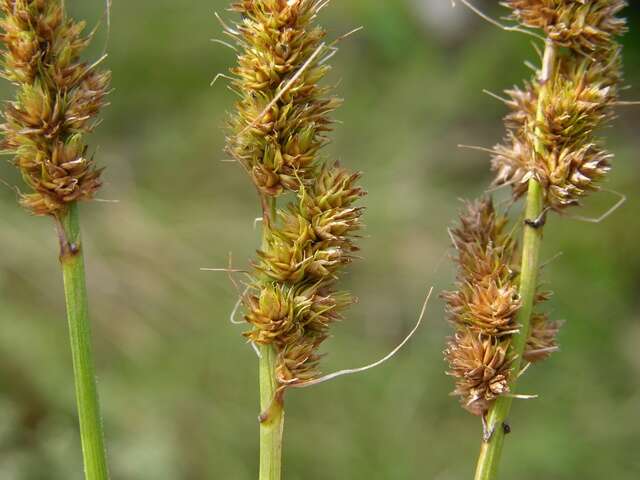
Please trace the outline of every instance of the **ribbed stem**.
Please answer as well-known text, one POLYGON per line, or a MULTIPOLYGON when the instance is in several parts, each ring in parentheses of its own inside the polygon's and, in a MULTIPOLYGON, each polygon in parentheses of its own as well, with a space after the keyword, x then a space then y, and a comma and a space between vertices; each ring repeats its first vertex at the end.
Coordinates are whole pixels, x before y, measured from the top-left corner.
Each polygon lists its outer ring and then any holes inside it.
MULTIPOLYGON (((523 249, 519 292, 522 303, 517 318, 520 329, 513 337, 509 353, 513 359, 511 372, 510 391, 515 392, 516 383, 522 364, 522 359, 530 332, 530 322, 534 307, 538 280, 540 250, 543 226, 542 222, 535 223, 544 216, 543 188, 533 177, 529 182, 526 203, 526 219, 523 237, 523 249)), ((486 421, 489 437, 483 441, 474 480, 495 480, 506 433, 506 422, 512 403, 512 397, 502 395, 494 404, 488 414, 486 421)), ((549 80, 555 67, 556 49, 552 41, 547 41, 544 54, 540 94, 538 100, 537 120, 539 125, 544 119, 543 107, 545 96, 549 94, 549 80)), ((534 147, 537 155, 543 156, 547 153, 538 128, 535 129, 534 147)))
MULTIPOLYGON (((262 345, 258 348, 260 352, 259 369, 260 403, 260 461, 259 480, 281 480, 282 446, 284 422, 284 410, 282 394, 278 390, 279 385, 276 376, 276 364, 277 354, 275 348, 271 345, 262 345)), ((261 200, 263 211, 263 248, 266 248, 271 227, 276 220, 277 202, 275 198, 262 195, 261 200)))
POLYGON ((62 230, 60 234, 61 252, 60 259, 63 275, 75 383, 77 406, 85 474, 85 480, 105 480, 109 479, 103 436, 103 431, 96 385, 94 363, 92 351, 84 261, 80 233, 78 206, 74 202, 60 220, 62 230))
POLYGON ((261 358, 259 363, 260 399, 261 414, 260 419, 260 467, 259 480, 281 480, 281 467, 282 445, 284 422, 284 411, 281 397, 277 392, 278 385, 275 374, 276 353, 272 345, 260 347, 261 358))

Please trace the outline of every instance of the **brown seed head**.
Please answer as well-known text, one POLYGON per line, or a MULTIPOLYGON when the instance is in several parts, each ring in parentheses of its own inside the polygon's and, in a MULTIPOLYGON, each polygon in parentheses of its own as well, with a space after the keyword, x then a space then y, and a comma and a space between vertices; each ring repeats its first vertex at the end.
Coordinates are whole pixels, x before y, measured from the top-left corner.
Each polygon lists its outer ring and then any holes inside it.
POLYGON ((500 340, 469 330, 462 329, 458 331, 450 341, 444 355, 451 365, 448 373, 457 379, 456 388, 452 394, 460 397, 462 406, 475 415, 481 415, 485 413, 491 404, 498 396, 509 393, 510 362, 507 356, 509 340, 500 340))
MULTIPOLYGON (((509 383, 512 374, 507 352, 513 335, 521 329, 516 319, 521 307, 519 287, 517 246, 508 228, 508 220, 505 215, 497 212, 491 199, 487 197, 475 202, 468 202, 462 211, 458 225, 450 231, 456 254, 455 258, 458 268, 455 290, 442 293, 449 319, 456 330, 445 351, 445 357, 450 366, 449 374, 456 378, 456 388, 453 394, 459 396, 466 409, 477 415, 484 414, 498 396, 509 392, 509 383)), ((555 338, 560 324, 550 322, 546 315, 537 313, 534 318, 525 356, 528 361, 543 360, 557 348, 555 338)), ((536 299, 536 305, 546 301, 551 294, 547 292, 538 292, 536 299)))
POLYGON ((512 17, 526 27, 543 30, 547 36, 560 46, 574 49, 587 54, 595 52, 604 44, 610 43, 626 31, 626 21, 617 16, 628 3, 623 0, 506 0, 501 3, 508 8, 512 9, 512 17))
POLYGON ((0 40, 4 45, 2 75, 18 87, 17 99, 8 104, 4 112, 5 123, 0 127, 4 133, 3 149, 14 154, 14 162, 33 192, 22 196, 22 203, 36 215, 58 215, 70 202, 91 199, 101 184, 100 177, 101 170, 96 168, 84 142, 84 136, 93 130, 99 110, 104 106, 110 80, 110 72, 102 72, 80 60, 80 55, 90 42, 90 36, 83 35, 84 23, 71 20, 65 14, 62 2, 54 0, 1 0, 0 6, 3 16, 0 22, 0 40))
POLYGON ((241 98, 229 120, 228 153, 243 166, 258 189, 265 204, 278 198, 289 202, 277 210, 265 223, 264 241, 254 264, 254 274, 248 293, 244 296, 245 318, 253 328, 244 334, 253 342, 273 346, 277 351, 276 376, 282 386, 305 382, 319 376, 320 346, 327 337, 331 324, 342 319, 342 312, 355 300, 348 294, 337 290, 336 285, 342 271, 354 258, 363 209, 355 204, 366 194, 357 184, 360 176, 320 157, 332 124, 329 114, 342 102, 329 95, 329 89, 319 83, 330 69, 326 62, 334 49, 324 44, 325 31, 313 23, 322 3, 315 0, 247 0, 234 3, 231 9, 242 14, 242 20, 233 27, 225 27, 226 33, 236 38, 240 51, 237 67, 231 70, 234 77, 231 85, 241 98))

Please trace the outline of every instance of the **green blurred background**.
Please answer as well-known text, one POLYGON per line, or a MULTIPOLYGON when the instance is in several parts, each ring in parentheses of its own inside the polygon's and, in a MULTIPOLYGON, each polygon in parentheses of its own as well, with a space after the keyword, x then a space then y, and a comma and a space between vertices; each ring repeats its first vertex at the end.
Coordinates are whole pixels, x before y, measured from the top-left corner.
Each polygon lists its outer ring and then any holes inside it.
MULTIPOLYGON (((233 51, 208 40, 223 37, 212 12, 226 8, 223 0, 116 0, 113 5, 108 65, 113 69, 115 90, 101 126, 92 139, 99 162, 107 167, 101 199, 118 200, 82 206, 94 336, 112 477, 117 480, 256 479, 257 460, 257 361, 228 318, 237 296, 224 274, 200 272, 201 267, 225 267, 230 251, 238 268, 246 265, 259 240, 252 221, 260 213, 253 190, 240 167, 224 161, 222 124, 235 99, 222 82, 209 88, 210 80, 235 62, 233 51)), ((528 37, 499 31, 448 0, 335 0, 320 16, 333 38, 361 24, 366 28, 343 43, 330 79, 346 102, 328 154, 365 173, 368 237, 363 242, 364 261, 355 263, 344 284, 361 299, 327 344, 324 371, 363 365, 386 354, 412 328, 427 288, 448 289, 453 279, 446 229, 460 206, 459 198, 477 197, 490 180, 487 154, 457 149, 459 143, 490 146, 502 138, 505 107, 481 91, 501 92, 530 73, 522 62, 537 59, 528 37)), ((523 480, 640 479, 640 281, 638 171, 640 108, 625 106, 607 136, 617 159, 609 186, 630 196, 626 206, 598 226, 553 216, 545 233, 544 258, 565 253, 547 267, 544 278, 555 292, 551 305, 554 317, 568 320, 561 334, 562 352, 528 372, 520 387, 523 393, 540 393, 539 399, 515 402, 501 478, 523 480)), ((288 394, 285 442, 285 475, 288 480, 365 479, 419 479, 452 480, 471 478, 481 435, 480 421, 463 411, 448 394, 452 389, 441 354, 448 330, 440 300, 432 301, 425 326, 393 361, 367 373, 288 394)), ((0 478, 4 480, 74 480, 82 478, 70 358, 54 231, 51 220, 31 217, 15 205, 15 194, 0 189, 0 478)), ((633 31, 626 38, 627 100, 640 100, 640 10, 636 2, 627 10, 633 31)), ((95 23, 104 8, 100 0, 67 0, 71 13, 95 23)), ((616 200, 604 192, 590 199, 581 214, 597 216, 616 200)), ((2 164, 0 177, 12 184, 21 184, 12 167, 2 164)), ((98 54, 107 36, 102 31, 91 53, 98 54)), ((494 1, 482 5, 495 15, 504 14, 494 1)), ((14 94, 5 82, 0 99, 14 94)))

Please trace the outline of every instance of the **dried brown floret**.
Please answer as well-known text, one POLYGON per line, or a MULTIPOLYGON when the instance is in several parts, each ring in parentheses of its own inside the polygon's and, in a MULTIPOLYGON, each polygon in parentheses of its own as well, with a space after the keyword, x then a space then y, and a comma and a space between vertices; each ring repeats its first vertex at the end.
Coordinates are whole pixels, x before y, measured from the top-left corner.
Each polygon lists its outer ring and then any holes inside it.
POLYGON ((548 315, 539 313, 533 315, 531 319, 530 333, 524 354, 524 360, 534 363, 545 359, 558 350, 557 337, 559 330, 563 322, 549 320, 548 315))
POLYGON ((452 322, 457 325, 474 328, 489 334, 499 335, 511 332, 515 329, 514 317, 519 308, 520 303, 514 283, 514 276, 511 266, 514 262, 515 243, 506 229, 508 218, 497 213, 489 197, 473 203, 468 203, 460 217, 459 225, 451 231, 459 270, 456 283, 457 290, 450 292, 444 292, 443 297, 447 303, 447 311, 452 322))
POLYGON ((508 335, 518 330, 514 319, 521 305, 516 286, 510 283, 500 288, 494 279, 488 279, 480 284, 468 283, 464 286, 459 284, 460 290, 442 295, 447 302, 447 310, 452 320, 457 324, 494 336, 501 336, 508 335))
POLYGON ((327 337, 320 335, 314 336, 309 336, 301 337, 298 342, 292 342, 287 344, 279 351, 276 366, 276 377, 279 383, 284 386, 301 383, 311 380, 319 376, 320 372, 319 368, 319 364, 321 357, 317 352, 321 344, 327 337))
POLYGON ((5 123, 0 127, 4 134, 2 149, 15 155, 14 162, 33 191, 22 196, 21 202, 36 215, 59 215, 70 202, 91 199, 101 185, 100 176, 101 170, 96 168, 84 142, 84 136, 93 130, 96 122, 95 118, 104 104, 110 81, 110 73, 98 71, 95 65, 90 65, 80 60, 80 55, 89 43, 92 35, 83 35, 84 22, 75 22, 67 17, 62 2, 53 0, 2 0, 0 6, 3 16, 0 22, 0 39, 4 45, 2 75, 19 87, 16 100, 8 104, 4 113, 5 123))

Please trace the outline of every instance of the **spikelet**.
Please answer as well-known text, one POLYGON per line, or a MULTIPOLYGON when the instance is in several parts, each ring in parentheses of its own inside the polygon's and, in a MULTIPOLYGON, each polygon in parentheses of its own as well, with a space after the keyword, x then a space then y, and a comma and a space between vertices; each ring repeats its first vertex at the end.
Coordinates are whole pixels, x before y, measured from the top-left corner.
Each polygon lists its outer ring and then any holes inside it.
POLYGON ((88 153, 84 138, 96 125, 95 117, 104 105, 110 81, 110 74, 80 60, 80 55, 90 42, 91 35, 83 35, 84 22, 75 22, 66 16, 62 2, 58 0, 0 0, 3 17, 0 21, 0 39, 5 47, 2 57, 2 75, 18 87, 16 101, 8 103, 4 112, 5 123, 1 126, 4 136, 2 143, 3 150, 14 155, 14 163, 20 170, 25 181, 34 192, 22 195, 21 203, 35 215, 60 215, 70 202, 91 199, 101 184, 99 171, 88 153))
POLYGON ((495 185, 511 184, 515 198, 519 198, 526 192, 528 180, 533 177, 544 187, 546 206, 558 212, 578 203, 589 192, 598 190, 598 185, 610 170, 613 155, 606 151, 596 133, 614 117, 612 108, 618 97, 622 66, 620 48, 615 39, 626 30, 625 21, 615 16, 625 5, 624 1, 598 0, 566 1, 550 0, 538 1, 514 0, 503 3, 513 9, 514 17, 528 27, 542 28, 558 46, 568 47, 559 57, 555 68, 545 86, 547 93, 539 106, 541 82, 537 77, 523 87, 507 91, 510 112, 505 119, 508 131, 505 141, 495 147, 492 165, 496 174, 495 185), (534 150, 534 138, 541 142, 544 152, 534 150), (537 116, 538 106, 541 108, 541 120, 537 116))
POLYGON ((559 46, 571 48, 585 53, 594 52, 603 46, 614 41, 615 37, 623 34, 626 30, 626 22, 616 16, 627 4, 625 0, 506 0, 501 3, 506 7, 512 9, 512 16, 514 20, 529 28, 540 29, 559 46))
POLYGON ((492 402, 499 396, 509 392, 510 362, 507 355, 509 346, 509 341, 500 341, 494 338, 472 330, 464 329, 456 332, 455 336, 451 339, 445 353, 450 365, 450 369, 448 373, 457 378, 457 384, 453 394, 461 397, 461 402, 468 411, 475 415, 482 415, 489 410, 492 402))
POLYGON ((343 311, 355 301, 351 295, 336 288, 340 273, 354 258, 362 208, 355 204, 366 193, 357 185, 361 174, 349 172, 337 163, 324 160, 319 156, 332 122, 328 115, 341 101, 329 96, 329 90, 318 83, 330 69, 324 60, 331 52, 322 42, 326 32, 313 23, 322 2, 307 0, 246 0, 233 5, 231 9, 242 14, 242 21, 233 27, 225 27, 226 32, 235 37, 241 49, 232 85, 241 98, 229 120, 228 153, 245 168, 263 199, 263 206, 279 197, 283 200, 294 199, 270 215, 264 223, 264 241, 255 261, 251 284, 243 299, 246 321, 253 327, 244 335, 252 342, 262 345, 272 345, 277 352, 276 377, 281 386, 304 383, 319 376, 320 345, 328 336, 331 325, 342 318, 343 311))
MULTIPOLYGON (((520 330, 516 320, 521 304, 518 292, 518 262, 517 245, 508 229, 508 220, 506 216, 497 212, 491 199, 487 197, 475 202, 467 203, 460 217, 459 223, 451 232, 458 268, 455 290, 443 294, 449 319, 456 330, 445 351, 445 357, 450 366, 449 374, 456 378, 456 388, 452 394, 460 397, 462 405, 474 415, 483 415, 498 396, 509 393, 511 359, 508 354, 512 336, 520 330)), ((525 355, 528 361, 544 360, 556 347, 555 339, 559 325, 549 321, 546 314, 537 313, 530 334, 525 355)), ((537 294, 537 304, 548 300, 549 294, 542 292, 537 294)))
POLYGON ((238 58, 238 66, 230 70, 233 75, 232 87, 241 97, 236 111, 229 121, 231 133, 227 143, 227 152, 250 173, 255 184, 265 195, 276 197, 287 191, 297 191, 301 186, 313 183, 318 165, 318 152, 327 142, 326 135, 331 129, 332 120, 328 116, 342 101, 329 95, 329 89, 318 84, 331 68, 321 58, 330 52, 322 42, 326 34, 322 28, 313 24, 320 2, 307 0, 244 0, 233 5, 232 10, 242 14, 243 20, 234 28, 226 28, 226 32, 235 37, 242 51, 238 58), (285 84, 294 80, 285 90, 285 84))

